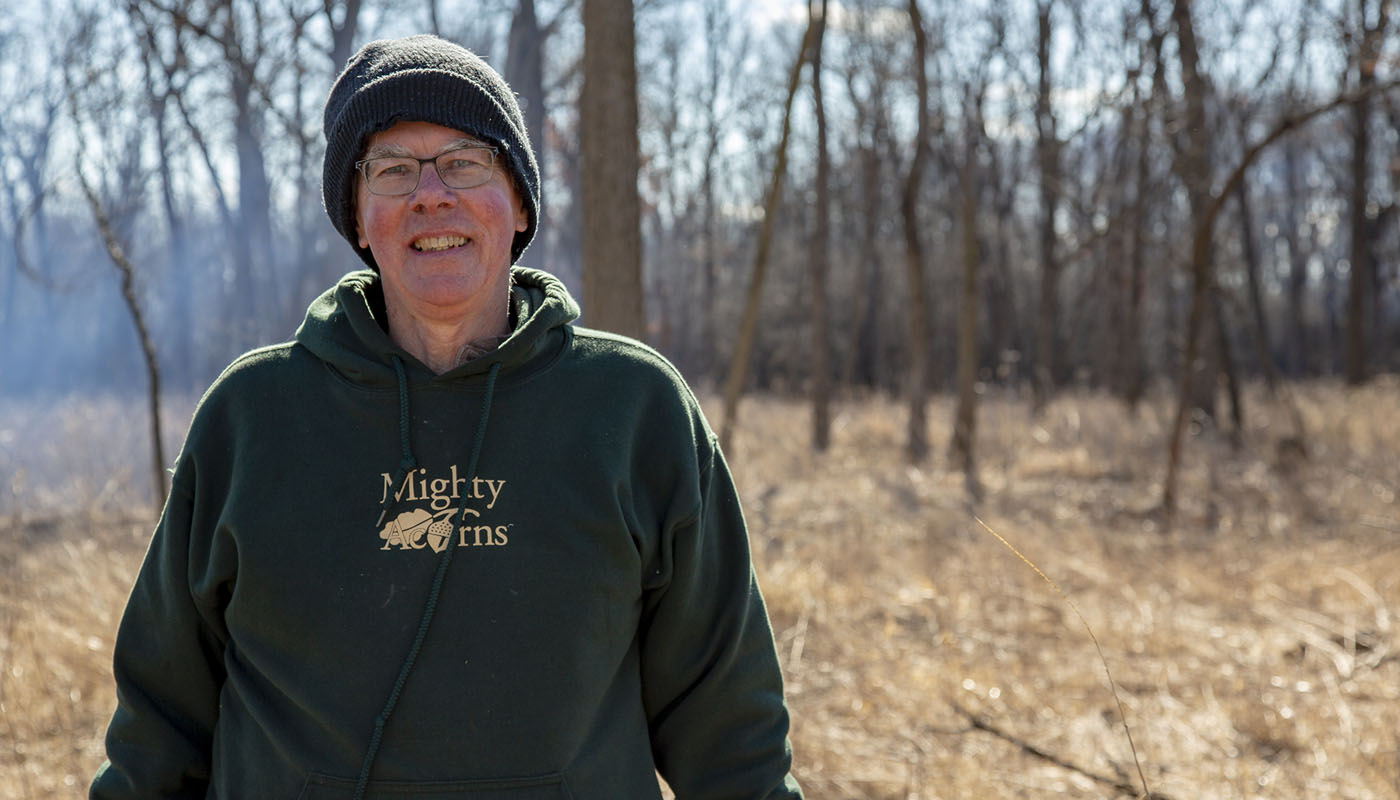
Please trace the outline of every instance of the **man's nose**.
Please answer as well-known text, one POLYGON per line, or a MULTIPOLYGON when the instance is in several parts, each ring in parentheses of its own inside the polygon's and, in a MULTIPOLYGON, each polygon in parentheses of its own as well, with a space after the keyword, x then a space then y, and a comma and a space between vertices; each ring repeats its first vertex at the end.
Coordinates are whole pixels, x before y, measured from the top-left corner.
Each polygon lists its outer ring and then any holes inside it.
POLYGON ((418 184, 413 193, 412 203, 415 210, 425 210, 430 207, 441 207, 454 205, 456 201, 456 191, 443 182, 437 170, 435 161, 422 164, 418 184))

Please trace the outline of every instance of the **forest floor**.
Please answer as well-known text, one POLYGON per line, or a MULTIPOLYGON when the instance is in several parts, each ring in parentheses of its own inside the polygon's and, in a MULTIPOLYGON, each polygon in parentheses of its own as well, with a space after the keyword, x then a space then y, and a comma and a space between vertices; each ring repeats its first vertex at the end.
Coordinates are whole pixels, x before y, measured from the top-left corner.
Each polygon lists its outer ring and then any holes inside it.
MULTIPOLYGON (((1358 390, 1320 382, 1290 389, 1306 433, 1298 450, 1291 416, 1256 387, 1246 397, 1247 424, 1239 448, 1210 433, 1187 441, 1176 517, 1169 529, 1158 514, 1171 403, 1156 397, 1133 412, 1102 394, 1066 392, 1036 420, 1022 399, 992 391, 982 397, 976 444, 985 498, 974 508, 965 498, 962 476, 941 452, 916 468, 903 459, 904 410, 897 401, 875 397, 838 403, 829 452, 811 452, 806 407, 789 399, 749 398, 729 456, 749 518, 757 571, 776 629, 793 719, 794 771, 811 798, 825 800, 1132 797, 1143 788, 1169 798, 1400 798, 1400 380, 1386 377, 1358 390), (997 534, 1043 571, 1044 578, 999 540, 997 534)), ((139 499, 148 469, 128 461, 139 448, 140 411, 113 403, 0 407, 0 546, 0 799, 79 798, 102 756, 101 735, 114 703, 109 668, 113 632, 153 522, 139 499)), ((930 407, 930 440, 941 447, 950 437, 951 399, 935 397, 930 407)))

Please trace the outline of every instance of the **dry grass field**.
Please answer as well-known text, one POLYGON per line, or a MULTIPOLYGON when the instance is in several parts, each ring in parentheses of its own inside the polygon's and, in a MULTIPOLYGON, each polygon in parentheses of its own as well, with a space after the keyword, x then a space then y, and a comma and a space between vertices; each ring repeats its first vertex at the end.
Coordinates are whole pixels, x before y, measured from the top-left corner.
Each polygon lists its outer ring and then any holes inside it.
MULTIPOLYGON (((1160 397, 1132 415, 1110 398, 1067 393, 1036 421, 1018 399, 989 392, 980 408, 977 447, 986 498, 975 510, 965 503, 961 478, 941 456, 916 469, 902 460, 903 409, 879 397, 841 404, 829 453, 810 453, 805 409, 791 400, 749 399, 730 456, 751 523, 756 562, 779 639, 793 715, 797 774, 813 799, 1132 797, 1145 780, 1154 795, 1173 798, 1400 798, 1400 381, 1390 377, 1357 391, 1321 383, 1295 389, 1307 433, 1305 459, 1285 445, 1292 429, 1259 389, 1249 393, 1242 450, 1205 436, 1187 444, 1178 517, 1169 531, 1150 510, 1159 498, 1169 403, 1160 397), (979 517, 1054 580, 1054 588, 977 523, 979 517)), ((108 670, 113 629, 153 521, 139 499, 144 486, 139 405, 98 402, 39 407, 0 405, 0 800, 79 797, 101 757, 101 733, 113 701, 108 670)), ((933 441, 946 443, 952 402, 938 398, 931 409, 933 441)))

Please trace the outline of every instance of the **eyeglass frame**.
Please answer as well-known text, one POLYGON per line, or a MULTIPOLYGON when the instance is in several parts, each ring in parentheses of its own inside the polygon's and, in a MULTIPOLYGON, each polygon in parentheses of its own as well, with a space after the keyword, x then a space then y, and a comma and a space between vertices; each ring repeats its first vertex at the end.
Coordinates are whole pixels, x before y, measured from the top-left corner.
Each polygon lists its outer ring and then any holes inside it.
POLYGON ((383 197, 400 197, 409 195, 416 191, 422 178, 424 164, 432 163, 439 180, 449 188, 461 190, 473 188, 487 184, 495 171, 496 160, 500 153, 500 147, 478 142, 463 142, 428 158, 421 158, 410 155, 396 155, 390 154, 374 156, 356 161, 353 166, 365 181, 366 189, 372 194, 383 197), (463 150, 487 150, 490 154, 490 164, 483 181, 464 186, 455 186, 448 182, 437 162, 441 158, 463 150), (366 168, 371 162, 385 159, 395 159, 418 162, 418 171, 413 187, 401 193, 383 193, 374 191, 366 168))

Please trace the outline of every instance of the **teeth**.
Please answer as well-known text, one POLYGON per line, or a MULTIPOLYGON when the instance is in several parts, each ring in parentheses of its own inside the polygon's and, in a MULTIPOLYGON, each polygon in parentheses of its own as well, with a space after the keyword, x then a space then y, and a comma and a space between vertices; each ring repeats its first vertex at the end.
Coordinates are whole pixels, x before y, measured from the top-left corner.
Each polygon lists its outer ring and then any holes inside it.
POLYGON ((439 236, 420 239, 412 243, 412 247, 416 250, 424 252, 433 252, 445 250, 466 244, 467 238, 459 236, 439 236))

